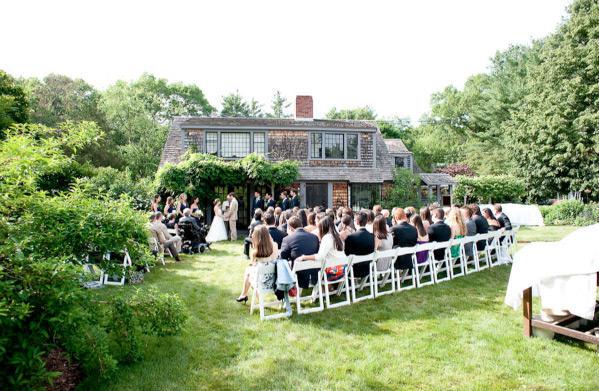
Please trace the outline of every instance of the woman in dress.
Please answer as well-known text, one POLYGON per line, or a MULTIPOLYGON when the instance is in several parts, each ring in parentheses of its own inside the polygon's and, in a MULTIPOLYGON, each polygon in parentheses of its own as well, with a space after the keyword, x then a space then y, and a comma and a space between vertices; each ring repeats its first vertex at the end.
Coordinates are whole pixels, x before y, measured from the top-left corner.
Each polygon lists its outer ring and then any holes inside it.
POLYGON ((297 215, 300 219, 302 223, 302 227, 304 227, 304 229, 308 226, 308 222, 307 215, 306 211, 304 209, 300 209, 297 213, 297 215))
POLYGON ((187 196, 185 193, 181 193, 178 200, 177 209, 177 213, 179 216, 183 216, 183 211, 188 208, 187 201, 187 196))
POLYGON ((430 208, 425 206, 425 207, 420 208, 420 212, 419 210, 421 220, 425 230, 426 232, 430 226, 431 224, 432 226, 432 220, 431 215, 430 208))
POLYGON ((305 231, 311 233, 318 229, 315 222, 316 217, 316 213, 312 212, 307 215, 307 224, 304 228, 305 231))
POLYGON ((496 231, 500 229, 501 227, 499 222, 496 218, 490 208, 484 208, 482 212, 483 217, 486 219, 489 225, 489 231, 496 231))
MULTIPOLYGON (((318 253, 310 255, 303 255, 295 259, 295 262, 307 260, 315 260, 321 262, 332 260, 339 260, 340 262, 347 258, 344 252, 344 243, 341 239, 338 234, 332 218, 326 216, 321 219, 318 224, 318 235, 320 238, 320 245, 318 253)), ((334 281, 343 277, 346 265, 337 265, 339 266, 326 267, 325 272, 329 281, 334 281)))
POLYGON ((154 213, 159 212, 159 204, 161 200, 161 199, 160 195, 155 195, 152 201, 151 206, 151 211, 154 213))
POLYGON ((196 211, 199 210, 199 198, 194 196, 192 204, 190 205, 190 209, 192 214, 195 214, 196 211))
POLYGON ((238 302, 247 302, 249 289, 253 284, 256 278, 257 267, 259 263, 266 263, 275 260, 278 255, 278 247, 270 235, 268 228, 264 225, 257 225, 254 230, 251 239, 252 244, 250 252, 250 264, 245 271, 242 291, 240 295, 236 300, 238 302))
POLYGON ((225 225, 221 208, 221 202, 219 199, 215 199, 213 203, 214 207, 214 216, 208 233, 206 237, 206 242, 210 243, 227 240, 228 237, 225 225))
POLYGON ((173 197, 169 197, 171 196, 167 197, 163 215, 167 216, 175 211, 176 209, 174 205, 174 201, 173 197))
MULTIPOLYGON (((418 234, 417 244, 423 244, 429 242, 429 238, 422 219, 420 215, 414 213, 410 220, 410 224, 414 226, 417 230, 418 234)), ((428 251, 420 251, 416 253, 416 258, 418 264, 423 263, 427 261, 428 255, 428 251)))
MULTIPOLYGON (((460 239, 466 237, 467 229, 460 210, 457 206, 453 206, 450 210, 447 216, 447 223, 451 229, 451 239, 460 239)), ((455 245, 451 247, 451 258, 458 258, 460 255, 460 245, 455 245)))
POLYGON ((344 214, 341 219, 341 223, 339 225, 339 234, 341 239, 345 242, 345 241, 349 235, 355 232, 355 230, 353 226, 353 219, 351 215, 349 214, 344 214))
MULTIPOLYGON (((373 232, 375 239, 375 250, 380 251, 384 251, 389 250, 393 248, 393 237, 391 233, 388 229, 386 218, 381 214, 376 216, 373 225, 373 232)), ((377 270, 380 271, 388 270, 390 267, 394 257, 389 257, 385 258, 377 259, 377 270)))

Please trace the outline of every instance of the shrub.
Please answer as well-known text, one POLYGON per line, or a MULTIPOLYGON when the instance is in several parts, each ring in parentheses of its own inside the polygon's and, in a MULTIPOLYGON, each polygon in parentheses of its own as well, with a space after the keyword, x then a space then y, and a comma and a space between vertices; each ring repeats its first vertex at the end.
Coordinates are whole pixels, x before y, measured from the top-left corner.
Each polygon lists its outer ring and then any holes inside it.
POLYGON ((394 173, 394 182, 392 187, 387 193, 382 201, 383 206, 390 209, 399 206, 410 206, 419 207, 421 203, 419 195, 420 185, 421 179, 409 169, 397 168, 394 173))
POLYGON ((572 225, 583 226, 593 224, 599 222, 599 204, 595 203, 585 204, 578 200, 563 200, 554 205, 541 207, 541 212, 543 216, 545 224, 550 225, 572 225))
POLYGON ((490 175, 485 176, 472 177, 462 176, 457 177, 458 183, 453 193, 454 199, 462 201, 464 198, 466 203, 473 202, 520 202, 526 194, 523 180, 507 175, 490 175))

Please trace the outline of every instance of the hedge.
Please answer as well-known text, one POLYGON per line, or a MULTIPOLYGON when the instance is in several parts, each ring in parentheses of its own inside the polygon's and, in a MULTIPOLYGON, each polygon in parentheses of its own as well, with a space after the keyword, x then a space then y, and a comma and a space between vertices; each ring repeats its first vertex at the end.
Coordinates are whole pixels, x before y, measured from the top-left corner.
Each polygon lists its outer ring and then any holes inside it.
POLYGON ((458 183, 453 193, 454 200, 465 200, 466 203, 473 202, 486 202, 490 203, 497 202, 520 202, 526 194, 524 183, 521 179, 506 175, 490 175, 477 177, 457 176, 458 183))
POLYGON ((546 225, 573 225, 582 226, 599 223, 599 203, 593 203, 585 204, 578 200, 566 200, 550 206, 541 206, 540 208, 546 225))

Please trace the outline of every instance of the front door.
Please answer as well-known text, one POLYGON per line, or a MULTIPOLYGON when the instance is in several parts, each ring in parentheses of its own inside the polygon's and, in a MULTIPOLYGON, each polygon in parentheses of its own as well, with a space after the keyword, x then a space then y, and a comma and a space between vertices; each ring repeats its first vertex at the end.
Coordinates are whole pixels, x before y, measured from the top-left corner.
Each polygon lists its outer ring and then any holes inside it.
POLYGON ((320 206, 324 208, 328 207, 328 183, 306 183, 306 207, 311 207, 320 206))

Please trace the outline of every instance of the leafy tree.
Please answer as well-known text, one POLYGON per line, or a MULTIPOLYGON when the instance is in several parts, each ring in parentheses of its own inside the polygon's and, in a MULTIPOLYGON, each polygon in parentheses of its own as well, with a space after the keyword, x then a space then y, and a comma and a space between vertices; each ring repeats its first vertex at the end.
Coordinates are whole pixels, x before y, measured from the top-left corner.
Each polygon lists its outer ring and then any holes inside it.
POLYGON ((392 208, 399 205, 419 207, 421 203, 420 196, 419 197, 421 181, 420 177, 412 172, 411 170, 402 168, 396 168, 394 172, 394 180, 393 185, 386 193, 382 203, 385 207, 392 208))
POLYGON ((518 171, 524 177, 531 196, 536 199, 548 198, 571 191, 583 191, 591 198, 599 199, 599 144, 597 143, 599 132, 599 48, 596 41, 599 34, 599 4, 592 0, 577 0, 569 7, 570 17, 558 31, 547 39, 539 55, 540 63, 532 68, 526 85, 527 95, 510 124, 510 129, 515 141, 514 156, 518 163, 518 171))
POLYGON ((326 115, 326 119, 334 119, 357 120, 376 120, 376 114, 373 109, 368 106, 364 106, 353 109, 346 109, 338 110, 334 107, 329 110, 326 115))
POLYGON ((15 123, 25 123, 28 119, 28 102, 23 88, 16 83, 15 79, 4 71, 0 70, 0 136, 4 136, 2 132, 12 124, 15 123))
POLYGON ((285 110, 289 108, 291 104, 286 98, 281 95, 280 91, 276 90, 271 103, 271 113, 267 114, 268 117, 275 118, 287 118, 291 116, 290 114, 285 114, 285 110))
POLYGON ((237 91, 223 97, 222 102, 222 107, 220 115, 224 117, 262 117, 263 115, 261 106, 255 99, 251 99, 248 103, 237 91))
POLYGON ((381 120, 377 121, 378 126, 384 138, 400 138, 408 147, 408 149, 412 139, 413 126, 408 118, 394 118, 390 120, 381 120))

